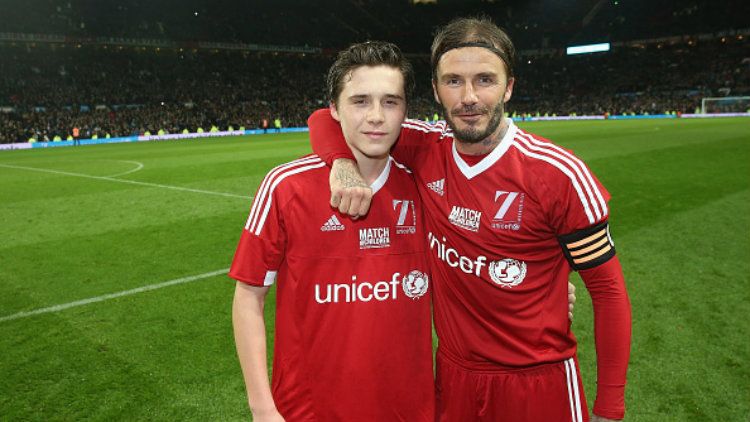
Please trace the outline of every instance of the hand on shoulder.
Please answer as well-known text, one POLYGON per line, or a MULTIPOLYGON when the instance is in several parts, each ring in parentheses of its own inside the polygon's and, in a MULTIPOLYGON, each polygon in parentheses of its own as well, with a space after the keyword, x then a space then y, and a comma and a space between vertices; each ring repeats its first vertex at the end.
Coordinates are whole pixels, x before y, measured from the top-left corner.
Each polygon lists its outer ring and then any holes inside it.
POLYGON ((334 161, 331 169, 329 182, 331 189, 331 198, 330 203, 333 208, 337 208, 342 214, 348 215, 355 219, 366 215, 369 209, 373 194, 372 189, 367 185, 359 172, 355 162, 349 159, 338 159, 334 161))

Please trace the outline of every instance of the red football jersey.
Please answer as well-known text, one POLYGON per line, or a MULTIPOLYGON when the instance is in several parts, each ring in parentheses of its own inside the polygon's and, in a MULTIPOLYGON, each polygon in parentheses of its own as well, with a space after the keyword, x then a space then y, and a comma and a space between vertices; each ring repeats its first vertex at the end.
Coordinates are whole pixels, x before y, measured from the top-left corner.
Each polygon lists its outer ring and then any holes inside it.
POLYGON ((415 169, 415 176, 426 211, 426 227, 435 280, 435 323, 442 351, 478 369, 488 365, 524 366, 564 360, 574 355, 576 344, 567 315, 567 285, 570 269, 557 238, 606 220, 608 194, 583 163, 568 151, 520 130, 508 119, 510 125, 504 138, 494 150, 474 165, 468 164, 457 151, 452 136, 447 136, 442 128, 408 120, 393 155, 415 169))
POLYGON ((308 156, 272 169, 259 188, 230 271, 230 277, 252 285, 267 286, 277 280, 276 317, 272 386, 274 400, 281 414, 289 421, 432 421, 434 417, 434 397, 430 313, 430 277, 427 272, 421 206, 412 177, 404 167, 391 160, 373 186, 372 212, 356 221, 344 217, 327 204, 329 170, 317 156, 308 156))
MULTIPOLYGON (((494 150, 474 164, 468 163, 456 150, 452 134, 443 121, 434 126, 418 121, 406 120, 392 156, 412 169, 423 202, 434 286, 434 318, 441 351, 469 369, 523 367, 568 359, 576 353, 576 343, 567 314, 567 283, 572 266, 589 271, 611 259, 620 272, 607 226, 609 194, 579 158, 543 138, 521 131, 511 120, 506 134, 494 150)), ((597 346, 613 352, 598 363, 600 409, 607 409, 608 414, 621 414, 630 337, 629 304, 621 275, 610 280, 587 283, 595 309, 606 309, 607 316, 597 320, 597 346)), ((328 161, 348 156, 340 129, 327 110, 320 110, 310 118, 310 130, 313 149, 328 161)))

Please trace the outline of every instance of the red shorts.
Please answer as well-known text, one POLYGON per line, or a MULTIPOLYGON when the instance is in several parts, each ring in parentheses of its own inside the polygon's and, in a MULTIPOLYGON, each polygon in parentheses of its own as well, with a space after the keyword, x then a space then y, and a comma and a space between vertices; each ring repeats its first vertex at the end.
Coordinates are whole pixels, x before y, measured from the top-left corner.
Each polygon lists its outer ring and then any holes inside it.
POLYGON ((436 393, 437 406, 436 421, 445 422, 589 422, 589 416, 579 372, 576 357, 559 362, 518 369, 471 370, 463 367, 455 361, 438 352, 437 356, 436 393))

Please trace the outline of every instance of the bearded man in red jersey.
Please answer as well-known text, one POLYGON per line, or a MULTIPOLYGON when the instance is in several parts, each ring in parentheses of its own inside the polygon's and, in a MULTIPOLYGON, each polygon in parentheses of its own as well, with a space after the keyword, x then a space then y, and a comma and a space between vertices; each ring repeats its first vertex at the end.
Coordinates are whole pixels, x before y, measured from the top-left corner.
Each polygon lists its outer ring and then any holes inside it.
MULTIPOLYGON (((495 422, 588 421, 589 417, 576 357, 577 344, 567 317, 567 284, 570 271, 578 271, 591 295, 594 308, 598 387, 592 421, 620 420, 624 417, 624 391, 630 346, 631 313, 623 275, 609 231, 609 194, 581 160, 570 152, 538 136, 525 132, 504 116, 504 105, 513 94, 515 49, 507 35, 488 19, 458 19, 441 28, 432 44, 432 83, 436 100, 443 107, 447 122, 431 125, 407 119, 391 155, 413 170, 424 208, 433 283, 434 319, 439 341, 436 384, 438 421, 491 421, 495 422)), ((338 123, 323 110, 314 113, 309 121, 313 150, 331 164, 332 206, 358 219, 368 214, 369 192, 351 162, 338 123)))

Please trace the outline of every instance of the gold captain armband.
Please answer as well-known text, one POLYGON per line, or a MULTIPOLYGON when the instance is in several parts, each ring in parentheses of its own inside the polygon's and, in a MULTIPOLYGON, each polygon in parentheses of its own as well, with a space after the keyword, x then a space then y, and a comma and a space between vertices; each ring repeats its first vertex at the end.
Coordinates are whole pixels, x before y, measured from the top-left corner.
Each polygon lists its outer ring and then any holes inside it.
POLYGON ((608 222, 605 221, 597 225, 570 234, 559 236, 558 240, 562 247, 563 252, 566 258, 573 269, 577 271, 592 268, 605 262, 612 258, 615 254, 615 247, 610 235, 608 222))

